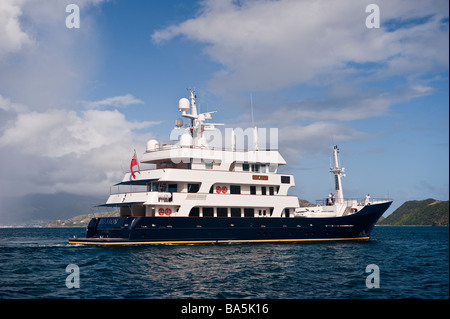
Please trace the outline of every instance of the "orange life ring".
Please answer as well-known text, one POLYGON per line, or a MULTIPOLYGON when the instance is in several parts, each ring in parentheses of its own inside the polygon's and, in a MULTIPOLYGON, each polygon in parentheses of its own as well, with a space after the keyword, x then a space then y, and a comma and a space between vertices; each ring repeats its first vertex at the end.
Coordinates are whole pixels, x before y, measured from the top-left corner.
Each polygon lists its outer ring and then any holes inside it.
POLYGON ((217 186, 216 188, 216 192, 219 193, 221 193, 222 189, 220 186, 217 186))
POLYGON ((227 193, 227 188, 228 187, 224 186, 222 187, 222 191, 224 194, 227 193))
POLYGON ((160 216, 164 215, 164 208, 160 208, 158 211, 160 216))
POLYGON ((165 214, 168 216, 171 215, 171 209, 170 208, 166 208, 165 210, 165 214))

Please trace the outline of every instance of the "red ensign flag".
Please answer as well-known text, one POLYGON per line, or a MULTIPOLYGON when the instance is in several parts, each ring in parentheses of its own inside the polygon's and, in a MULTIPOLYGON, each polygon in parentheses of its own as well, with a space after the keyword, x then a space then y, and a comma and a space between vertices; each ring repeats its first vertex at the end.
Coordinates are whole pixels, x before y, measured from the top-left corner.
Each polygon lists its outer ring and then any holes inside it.
POLYGON ((138 167, 139 174, 140 172, 139 164, 137 159, 136 150, 132 158, 130 165, 130 169, 133 179, 137 178, 136 177, 133 171, 133 167, 137 165, 138 167))

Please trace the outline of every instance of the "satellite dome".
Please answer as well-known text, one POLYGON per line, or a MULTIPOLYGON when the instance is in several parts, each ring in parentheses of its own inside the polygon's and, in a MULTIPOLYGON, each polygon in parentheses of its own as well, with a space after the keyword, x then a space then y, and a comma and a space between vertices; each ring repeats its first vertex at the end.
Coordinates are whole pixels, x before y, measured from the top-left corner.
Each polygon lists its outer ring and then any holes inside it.
POLYGON ((146 145, 146 150, 147 152, 154 151, 159 149, 159 142, 156 140, 152 139, 148 141, 146 145))
POLYGON ((181 98, 179 101, 179 111, 188 111, 190 108, 190 103, 188 99, 186 98, 181 98))
POLYGON ((193 144, 193 139, 191 135, 189 134, 182 134, 180 138, 180 143, 179 143, 181 147, 191 147, 193 144))

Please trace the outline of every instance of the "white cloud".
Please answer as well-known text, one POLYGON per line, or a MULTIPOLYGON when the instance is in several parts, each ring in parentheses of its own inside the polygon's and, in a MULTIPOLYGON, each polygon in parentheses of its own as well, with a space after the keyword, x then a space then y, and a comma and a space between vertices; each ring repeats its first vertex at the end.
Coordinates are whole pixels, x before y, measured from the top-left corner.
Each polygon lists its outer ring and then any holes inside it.
POLYGON ((98 101, 89 102, 85 102, 86 106, 86 107, 93 108, 104 106, 124 107, 130 105, 137 104, 141 104, 145 103, 141 100, 136 98, 132 95, 131 94, 127 94, 125 95, 112 97, 108 98, 98 101))
POLYGON ((0 139, 0 146, 11 146, 20 148, 23 153, 49 157, 59 157, 73 153, 80 156, 97 148, 109 145, 130 143, 134 136, 133 130, 145 128, 151 126, 155 122, 130 122, 126 120, 124 115, 116 110, 111 111, 87 110, 80 114, 70 110, 51 110, 45 113, 31 112, 18 114, 16 120, 4 132, 0 139))
POLYGON ((0 93, 0 110, 2 110, 8 112, 23 112, 27 110, 29 109, 25 106, 26 105, 15 103, 13 103, 10 99, 3 97, 0 93))
POLYGON ((0 5, 0 94, 13 100, 17 103, 23 104, 40 111, 60 107, 68 104, 77 99, 85 89, 93 85, 90 79, 100 65, 101 43, 98 38, 98 32, 95 32, 97 22, 93 14, 92 8, 98 1, 87 0, 76 2, 80 5, 82 24, 80 29, 66 29, 65 20, 68 14, 65 10, 66 5, 73 2, 69 0, 18 0, 1 0, 0 5))
POLYGON ((144 129, 151 127, 156 122, 129 121, 121 111, 96 109, 105 106, 119 107, 144 102, 129 94, 110 98, 100 101, 92 102, 91 109, 73 110, 85 89, 91 88, 93 75, 98 69, 102 49, 93 8, 104 0, 90 0, 76 1, 80 7, 82 23, 80 29, 66 29, 65 20, 68 14, 65 10, 66 5, 74 2, 69 0, 0 0, 0 164, 0 189, 3 196, 43 192, 65 191, 79 193, 106 194, 109 186, 122 178, 121 166, 126 168, 135 147, 141 154, 146 141, 152 135, 143 133, 144 129))
POLYGON ((299 161, 300 157, 306 154, 313 155, 328 155, 330 146, 332 142, 337 143, 345 141, 362 139, 370 137, 370 135, 366 133, 358 131, 347 124, 341 124, 325 121, 319 121, 307 125, 293 124, 281 127, 279 131, 279 135, 280 139, 279 144, 283 154, 289 162, 295 163, 299 161))
POLYGON ((80 112, 64 109, 54 109, 45 112, 27 111, 17 113, 6 125, 2 135, 0 131, 0 173, 2 177, 0 187, 3 195, 9 195, 16 194, 18 188, 22 193, 51 192, 63 191, 79 193, 106 194, 109 186, 122 178, 123 172, 121 168, 127 169, 133 153, 133 148, 137 148, 138 154, 142 154, 146 140, 152 137, 150 133, 143 133, 139 130, 149 128, 157 122, 138 122, 128 121, 123 114, 117 110, 87 110, 80 112))
POLYGON ((403 88, 398 88, 392 92, 388 92, 376 90, 371 90, 364 92, 354 87, 350 88, 344 85, 338 85, 331 88, 327 95, 323 94, 320 99, 306 99, 290 103, 276 110, 270 117, 271 121, 277 120, 283 122, 291 121, 297 119, 331 120, 338 121, 352 121, 376 117, 386 115, 389 109, 396 104, 411 100, 411 99, 432 94, 435 90, 428 86, 418 84, 411 87, 403 88))
POLYGON ((365 10, 366 3, 359 1, 327 1, 323 0, 309 1, 286 0, 274 1, 242 1, 241 6, 234 1, 211 0, 203 2, 203 7, 196 17, 154 32, 151 37, 155 43, 162 43, 178 36, 206 44, 205 52, 214 60, 220 63, 223 68, 215 74, 212 83, 214 89, 261 90, 274 90, 298 84, 315 82, 323 84, 338 80, 342 77, 359 71, 351 63, 361 64, 374 63, 373 71, 379 76, 429 71, 437 68, 448 67, 448 27, 441 23, 442 18, 448 17, 448 2, 439 0, 424 3, 420 1, 378 1, 381 13, 381 29, 368 29, 365 25, 365 20, 368 14, 365 10), (394 19, 404 19, 427 16, 433 16, 427 22, 396 30, 387 30, 382 23, 394 19))
POLYGON ((0 3, 0 61, 5 56, 20 50, 33 42, 27 33, 23 31, 19 19, 22 14, 22 11, 20 5, 23 1, 11 0, 2 0, 0 3))

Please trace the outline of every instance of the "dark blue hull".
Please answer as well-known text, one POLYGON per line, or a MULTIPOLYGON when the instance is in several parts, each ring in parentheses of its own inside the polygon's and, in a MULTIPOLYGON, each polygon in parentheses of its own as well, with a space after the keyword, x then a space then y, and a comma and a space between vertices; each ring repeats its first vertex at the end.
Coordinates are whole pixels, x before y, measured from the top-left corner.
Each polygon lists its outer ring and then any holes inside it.
POLYGON ((77 244, 95 244, 102 245, 135 244, 193 243, 259 242, 319 241, 334 240, 367 240, 376 222, 389 207, 391 201, 367 206, 355 214, 341 217, 323 218, 261 218, 199 217, 123 217, 93 218, 87 228, 86 238, 78 238, 70 239, 68 243, 77 244))

